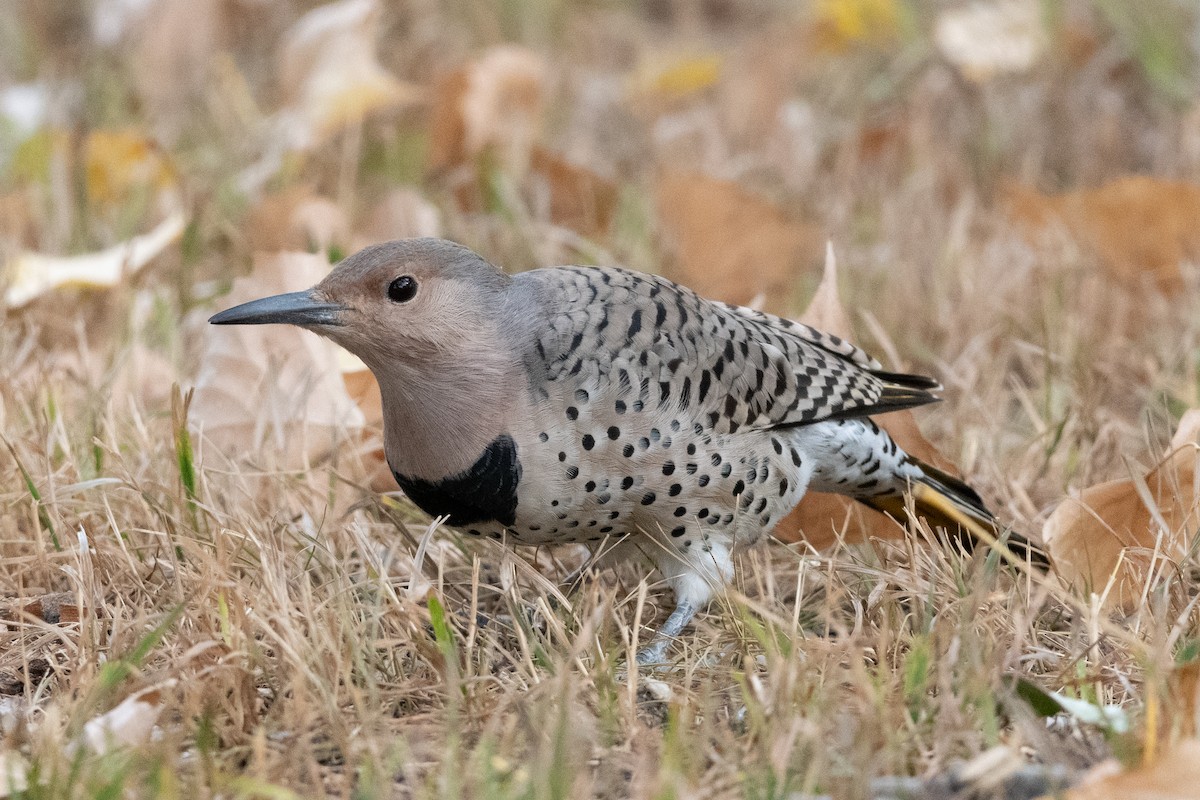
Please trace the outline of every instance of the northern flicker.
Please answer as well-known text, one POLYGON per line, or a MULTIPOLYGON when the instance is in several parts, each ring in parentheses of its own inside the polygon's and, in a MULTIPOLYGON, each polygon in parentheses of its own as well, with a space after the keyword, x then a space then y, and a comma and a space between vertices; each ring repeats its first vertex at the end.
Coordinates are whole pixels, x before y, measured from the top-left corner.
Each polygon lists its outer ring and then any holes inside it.
MULTIPOLYGON (((731 550, 768 534, 809 489, 839 493, 904 519, 908 494, 918 514, 967 541, 976 536, 992 542, 1000 529, 976 493, 966 484, 907 455, 868 415, 931 403, 938 383, 926 377, 888 372, 862 350, 830 334, 758 311, 708 300, 664 278, 615 268, 569 266, 537 269, 509 276, 467 248, 435 238, 374 245, 344 260, 312 290, 254 300, 211 317, 213 324, 289 323, 326 336, 362 359, 376 376, 382 396, 386 458, 398 484, 418 507, 466 533, 522 545, 619 543, 617 553, 642 552, 657 566, 675 593, 676 608, 637 660, 658 662, 670 641, 732 576, 731 550)), ((1013 535, 1007 545, 1024 558, 1041 555, 1013 535)))

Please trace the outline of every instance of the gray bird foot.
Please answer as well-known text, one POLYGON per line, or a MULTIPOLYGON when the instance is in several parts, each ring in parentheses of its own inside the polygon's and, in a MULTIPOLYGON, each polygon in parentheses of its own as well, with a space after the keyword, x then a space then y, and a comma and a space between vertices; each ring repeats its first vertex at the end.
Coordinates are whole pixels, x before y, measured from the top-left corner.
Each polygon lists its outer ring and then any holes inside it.
POLYGON ((670 644, 668 640, 664 639, 656 639, 653 643, 641 649, 637 652, 635 660, 640 667, 655 666, 665 666, 665 657, 667 648, 670 644))
POLYGON ((661 665, 665 663, 666 652, 671 643, 693 618, 697 611, 697 606, 687 602, 680 602, 666 621, 653 637, 650 643, 637 652, 635 659, 639 666, 661 665))

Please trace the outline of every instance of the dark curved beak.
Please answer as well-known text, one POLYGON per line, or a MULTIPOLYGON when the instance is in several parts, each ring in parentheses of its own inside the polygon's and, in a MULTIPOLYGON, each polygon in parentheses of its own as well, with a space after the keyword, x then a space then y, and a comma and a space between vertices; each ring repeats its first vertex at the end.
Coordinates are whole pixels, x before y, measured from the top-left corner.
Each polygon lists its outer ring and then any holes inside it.
POLYGON ((237 324, 266 324, 275 323, 290 324, 304 327, 315 326, 334 326, 343 325, 339 314, 347 308, 337 304, 318 301, 312 296, 311 291, 301 291, 268 297, 244 303, 210 317, 209 322, 216 325, 237 324))

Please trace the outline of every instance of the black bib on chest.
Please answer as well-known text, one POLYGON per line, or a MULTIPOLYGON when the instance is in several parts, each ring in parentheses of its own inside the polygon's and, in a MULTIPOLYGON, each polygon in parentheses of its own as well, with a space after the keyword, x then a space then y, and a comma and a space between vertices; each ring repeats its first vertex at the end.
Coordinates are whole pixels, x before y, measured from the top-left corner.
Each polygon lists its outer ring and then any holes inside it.
POLYGON ((434 517, 448 515, 448 524, 455 526, 493 521, 509 526, 514 525, 517 502, 517 488, 522 473, 515 443, 511 436, 504 434, 495 439, 471 467, 459 474, 435 481, 406 477, 393 470, 394 478, 409 498, 426 513, 434 517))

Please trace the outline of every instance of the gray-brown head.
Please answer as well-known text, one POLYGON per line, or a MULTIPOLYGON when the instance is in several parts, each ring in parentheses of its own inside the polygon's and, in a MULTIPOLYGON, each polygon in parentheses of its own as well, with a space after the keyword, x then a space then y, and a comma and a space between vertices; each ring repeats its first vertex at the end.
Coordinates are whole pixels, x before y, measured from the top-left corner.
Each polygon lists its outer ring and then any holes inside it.
POLYGON ((490 441, 504 420, 497 418, 523 378, 519 353, 529 314, 516 308, 511 278, 465 247, 444 240, 428 238, 396 241, 369 247, 340 262, 326 278, 310 290, 254 300, 210 317, 212 324, 253 324, 282 323, 300 326, 333 340, 362 359, 374 373, 380 385, 385 408, 385 428, 393 467, 417 474, 437 472, 436 460, 458 448, 477 456, 477 441, 490 441), (477 429, 464 430, 464 420, 477 421, 477 429), (437 434, 426 446, 421 440, 427 435, 437 434), (402 465, 395 460, 419 462, 402 465))
POLYGON ((419 362, 456 349, 493 321, 504 305, 504 293, 511 279, 467 248, 444 240, 427 238, 395 241, 369 247, 340 262, 326 278, 310 290, 255 300, 217 314, 209 320, 214 324, 251 324, 284 323, 304 327, 337 342, 373 367, 395 362, 419 362))

